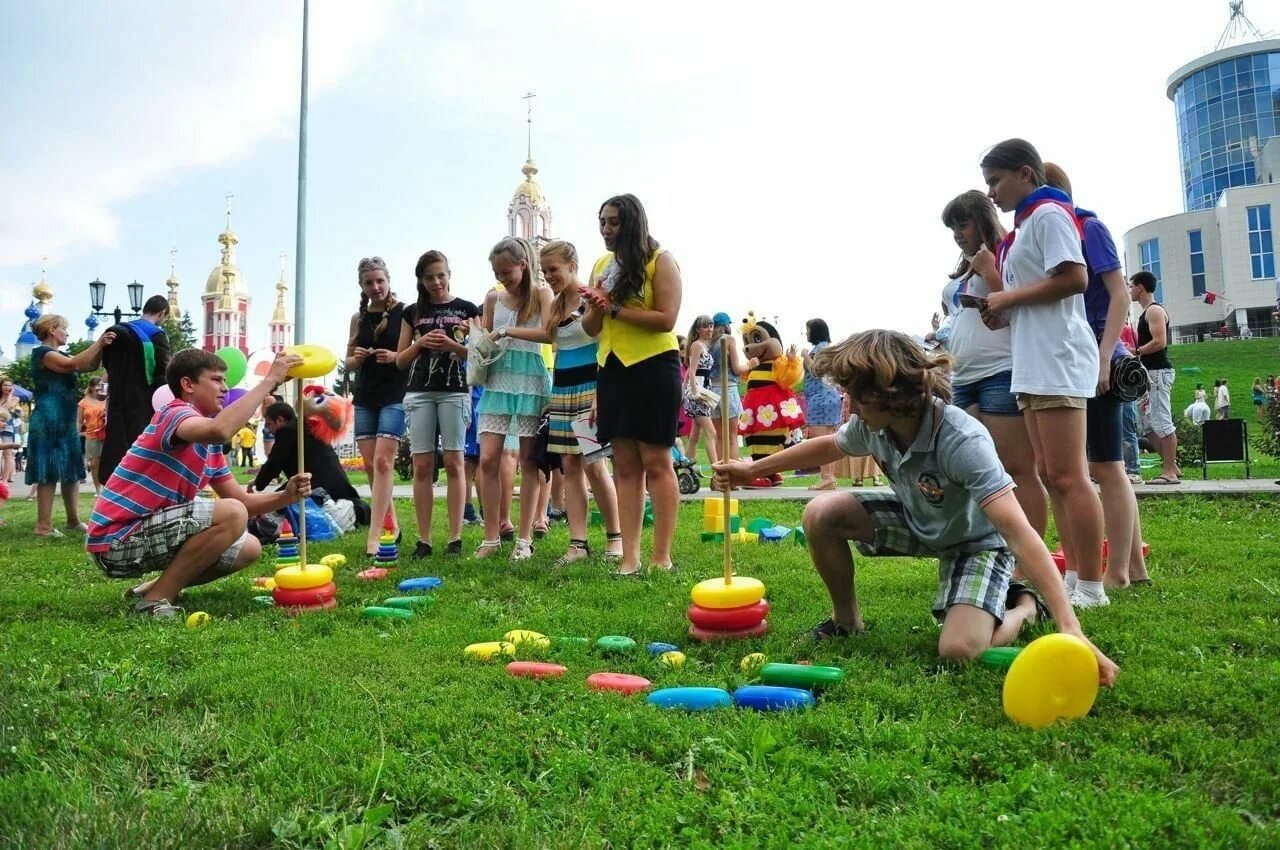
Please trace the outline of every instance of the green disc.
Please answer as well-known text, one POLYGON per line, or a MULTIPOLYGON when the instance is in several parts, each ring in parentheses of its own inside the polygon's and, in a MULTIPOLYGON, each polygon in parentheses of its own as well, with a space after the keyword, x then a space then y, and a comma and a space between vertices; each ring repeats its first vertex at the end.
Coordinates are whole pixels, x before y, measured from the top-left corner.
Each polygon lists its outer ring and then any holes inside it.
POLYGON ((1022 651, 1021 647, 1002 646, 1004 647, 992 647, 985 650, 979 655, 978 662, 996 669, 1008 669, 1018 655, 1022 651))
POLYGON ((401 608, 372 606, 366 607, 362 610, 363 617, 378 619, 411 619, 414 615, 412 610, 401 608))
POLYGON ((588 638, 575 636, 559 636, 550 638, 553 644, 559 646, 587 646, 589 642, 588 638))
POLYGON ((274 606, 274 598, 270 595, 260 595, 253 597, 253 601, 257 604, 267 606, 274 606))
POLYGON ((389 598, 383 602, 381 607, 400 609, 411 609, 421 607, 429 606, 435 603, 435 597, 428 595, 423 595, 419 596, 409 596, 389 598))
POLYGON ((836 684, 843 679, 843 670, 838 667, 781 663, 766 663, 760 668, 759 677, 764 684, 805 689, 815 689, 836 684))
POLYGON ((605 653, 625 653, 630 652, 635 649, 636 644, 634 640, 626 636, 614 635, 607 635, 599 638, 596 642, 596 648, 605 653))

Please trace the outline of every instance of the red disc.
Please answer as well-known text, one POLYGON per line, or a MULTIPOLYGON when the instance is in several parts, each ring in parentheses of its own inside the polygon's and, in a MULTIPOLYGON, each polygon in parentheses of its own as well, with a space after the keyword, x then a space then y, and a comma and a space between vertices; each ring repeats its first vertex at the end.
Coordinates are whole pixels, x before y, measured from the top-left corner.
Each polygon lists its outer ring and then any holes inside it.
POLYGON ((385 568, 373 567, 357 573, 357 578, 362 580, 369 581, 379 580, 385 578, 389 571, 385 568))
POLYGON ((334 599, 336 592, 336 587, 334 583, 330 582, 318 587, 300 590, 277 587, 272 592, 272 596, 276 605, 286 607, 319 605, 334 599))
POLYGON ((767 600, 763 599, 758 602, 748 605, 723 609, 710 609, 691 603, 687 612, 688 620, 695 626, 711 630, 736 630, 754 627, 766 617, 771 607, 767 600))
POLYGON ((629 695, 645 690, 651 686, 651 681, 642 677, 628 674, 609 672, 601 672, 590 675, 587 679, 587 686, 595 690, 604 690, 613 691, 629 695))
POLYGON ((690 625, 689 634, 693 639, 704 642, 709 641, 739 639, 762 636, 767 632, 768 626, 767 620, 763 620, 751 628, 732 630, 710 630, 694 625, 690 625))
POLYGON ((507 664, 505 669, 513 676, 533 678, 556 678, 562 676, 567 670, 566 666, 545 662, 523 661, 514 661, 507 664))
POLYGON ((337 606, 337 602, 335 598, 331 598, 321 604, 311 605, 277 606, 279 610, 291 616, 306 612, 315 611, 331 610, 337 606))

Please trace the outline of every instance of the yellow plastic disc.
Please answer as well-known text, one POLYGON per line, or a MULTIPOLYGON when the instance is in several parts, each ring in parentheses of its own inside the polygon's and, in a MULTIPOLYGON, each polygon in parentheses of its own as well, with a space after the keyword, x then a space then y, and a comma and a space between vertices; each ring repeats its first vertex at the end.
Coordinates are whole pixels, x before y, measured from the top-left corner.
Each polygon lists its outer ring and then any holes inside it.
POLYGON ((471 644, 464 649, 464 657, 474 660, 489 661, 501 655, 512 656, 515 652, 515 646, 511 643, 504 641, 491 641, 471 644))
POLYGON ((754 675, 758 673, 760 669, 767 661, 766 654, 757 652, 746 655, 740 660, 740 670, 745 674, 750 675, 754 675))
POLYGON ((341 568, 346 565, 347 560, 345 555, 338 553, 334 553, 325 556, 320 559, 320 564, 335 569, 341 568))
POLYGON ((1006 715, 1015 722, 1037 730, 1061 719, 1073 719, 1085 716, 1094 703, 1099 685, 1097 657, 1086 643, 1073 635, 1055 633, 1038 638, 1019 653, 1008 670, 1003 685, 1003 707, 1006 715))
POLYGON ((189 615, 185 620, 187 629, 194 629, 202 627, 206 625, 210 622, 211 618, 208 613, 201 611, 197 611, 189 615))
POLYGON ((694 586, 691 592, 691 600, 700 607, 717 609, 732 608, 753 604, 764 598, 765 588, 763 583, 754 578, 735 576, 726 584, 723 578, 716 578, 703 581, 694 586))
POLYGON ((303 359, 303 363, 289 370, 288 377, 295 379, 300 378, 317 378, 328 374, 336 368, 337 360, 333 352, 321 346, 306 344, 287 346, 284 353, 299 356, 303 359))
POLYGON ((677 651, 667 651, 658 656, 658 661, 662 664, 671 668, 676 669, 682 668, 686 661, 686 657, 684 653, 677 651))
POLYGON ((274 574, 277 587, 293 590, 304 590, 322 586, 331 582, 333 578, 333 572, 331 568, 322 564, 310 564, 304 569, 301 565, 289 566, 279 570, 274 574))
POLYGON ((504 640, 516 645, 524 644, 528 644, 538 649, 546 649, 550 647, 550 640, 544 635, 535 631, 520 629, 516 629, 507 632, 503 637, 504 640))

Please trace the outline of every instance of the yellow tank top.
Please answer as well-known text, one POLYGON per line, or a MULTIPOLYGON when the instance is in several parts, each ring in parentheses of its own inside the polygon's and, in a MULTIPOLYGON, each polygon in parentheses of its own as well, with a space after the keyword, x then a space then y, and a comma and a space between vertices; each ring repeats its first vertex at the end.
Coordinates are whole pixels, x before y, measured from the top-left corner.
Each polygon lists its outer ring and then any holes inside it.
MULTIPOLYGON (((627 367, 665 352, 678 350, 678 341, 674 331, 656 332, 641 328, 627 322, 616 320, 606 313, 598 342, 598 364, 603 366, 611 352, 627 367)), ((659 256, 665 252, 660 248, 652 254, 645 267, 645 280, 639 297, 633 297, 624 305, 652 311, 654 303, 653 281, 659 256)), ((615 256, 609 252, 596 261, 590 279, 591 286, 599 288, 606 269, 615 256)))

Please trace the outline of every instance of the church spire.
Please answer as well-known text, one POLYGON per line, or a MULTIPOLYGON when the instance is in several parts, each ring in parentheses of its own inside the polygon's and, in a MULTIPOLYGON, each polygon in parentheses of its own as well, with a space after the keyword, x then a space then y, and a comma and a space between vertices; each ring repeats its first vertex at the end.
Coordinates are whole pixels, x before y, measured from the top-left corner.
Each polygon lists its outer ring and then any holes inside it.
POLYGON ((526 101, 527 149, 527 159, 521 169, 524 179, 517 187, 508 208, 508 235, 526 239, 536 249, 551 240, 551 210, 535 177, 539 171, 532 157, 532 102, 536 94, 531 90, 521 97, 526 101))
POLYGON ((170 258, 170 275, 166 282, 168 292, 169 312, 175 321, 180 320, 182 314, 179 302, 179 291, 180 283, 176 275, 176 260, 177 248, 172 246, 169 252, 170 258))

